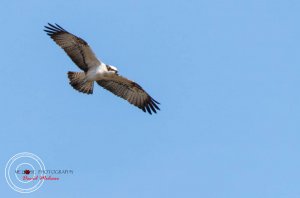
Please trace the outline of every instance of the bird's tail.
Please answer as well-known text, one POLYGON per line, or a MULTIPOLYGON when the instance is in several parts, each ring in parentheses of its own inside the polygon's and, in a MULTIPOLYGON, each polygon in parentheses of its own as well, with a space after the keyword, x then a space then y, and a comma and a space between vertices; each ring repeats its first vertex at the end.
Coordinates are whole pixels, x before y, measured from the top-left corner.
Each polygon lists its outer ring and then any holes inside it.
POLYGON ((73 72, 69 71, 68 73, 68 77, 70 81, 69 84, 75 89, 80 92, 88 94, 92 94, 93 92, 93 86, 94 82, 92 81, 87 81, 85 77, 86 77, 85 73, 83 72, 73 72))

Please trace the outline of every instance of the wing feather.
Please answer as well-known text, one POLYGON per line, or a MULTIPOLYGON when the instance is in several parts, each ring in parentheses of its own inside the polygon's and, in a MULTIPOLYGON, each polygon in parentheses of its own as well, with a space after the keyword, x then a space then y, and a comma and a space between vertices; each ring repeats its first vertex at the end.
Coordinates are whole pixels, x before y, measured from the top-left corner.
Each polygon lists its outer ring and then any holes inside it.
POLYGON ((135 101, 134 97, 132 97, 134 96, 129 94, 129 98, 128 99, 129 103, 133 104, 135 101))
POLYGON ((54 25, 53 25, 49 23, 47 27, 46 25, 44 31, 64 50, 75 64, 81 69, 86 72, 90 67, 96 66, 100 65, 100 62, 96 57, 92 50, 87 43, 87 42, 80 38, 70 33, 60 26, 56 24, 54 25))
POLYGON ((115 74, 110 75, 110 76, 96 82, 99 84, 99 85, 116 95, 126 100, 130 103, 134 105, 139 108, 145 112, 147 111, 150 115, 152 112, 156 113, 156 111, 161 109, 156 105, 160 104, 160 103, 153 99, 141 86, 134 82, 116 74, 115 74))

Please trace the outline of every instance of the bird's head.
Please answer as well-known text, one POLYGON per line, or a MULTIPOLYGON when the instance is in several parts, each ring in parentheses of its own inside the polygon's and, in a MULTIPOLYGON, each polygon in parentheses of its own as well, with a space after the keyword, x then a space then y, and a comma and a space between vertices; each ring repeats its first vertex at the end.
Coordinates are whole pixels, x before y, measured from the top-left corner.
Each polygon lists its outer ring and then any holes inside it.
POLYGON ((117 67, 110 65, 106 65, 108 70, 108 71, 112 71, 117 74, 118 72, 118 71, 117 67))

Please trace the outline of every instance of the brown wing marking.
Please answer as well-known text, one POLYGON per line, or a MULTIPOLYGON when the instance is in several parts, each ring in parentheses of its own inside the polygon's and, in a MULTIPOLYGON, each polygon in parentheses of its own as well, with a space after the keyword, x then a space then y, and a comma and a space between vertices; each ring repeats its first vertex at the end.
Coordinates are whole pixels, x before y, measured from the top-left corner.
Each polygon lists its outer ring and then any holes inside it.
POLYGON ((80 38, 70 33, 60 26, 56 24, 54 25, 53 25, 49 23, 47 27, 46 25, 44 30, 60 47, 64 49, 64 50, 76 65, 85 72, 91 67, 100 65, 100 62, 96 57, 92 50, 87 43, 87 42, 80 38))
POLYGON ((145 91, 144 91, 142 87, 136 83, 123 77, 116 74, 115 74, 102 80, 97 81, 98 84, 109 91, 118 96, 126 100, 130 103, 141 109, 145 112, 147 111, 150 115, 152 112, 156 113, 156 111, 161 109, 156 105, 161 104, 155 100, 145 91))

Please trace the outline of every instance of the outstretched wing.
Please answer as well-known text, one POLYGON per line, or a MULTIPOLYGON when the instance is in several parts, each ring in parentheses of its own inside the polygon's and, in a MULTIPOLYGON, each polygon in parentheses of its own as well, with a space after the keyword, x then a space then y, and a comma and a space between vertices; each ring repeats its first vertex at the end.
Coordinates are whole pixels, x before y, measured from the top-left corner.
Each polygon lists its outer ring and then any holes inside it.
POLYGON ((70 33, 57 24, 53 25, 49 23, 47 27, 46 25, 44 30, 60 47, 64 49, 64 50, 76 65, 85 72, 91 67, 100 65, 100 62, 96 57, 92 50, 87 43, 82 39, 70 33))
POLYGON ((156 110, 160 110, 160 108, 156 105, 161 104, 155 100, 145 91, 144 91, 142 87, 136 83, 123 77, 116 74, 112 74, 102 80, 97 81, 98 84, 109 91, 118 96, 126 100, 130 103, 141 109, 145 112, 147 111, 148 113, 152 114, 152 112, 156 113, 156 110))

